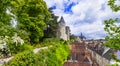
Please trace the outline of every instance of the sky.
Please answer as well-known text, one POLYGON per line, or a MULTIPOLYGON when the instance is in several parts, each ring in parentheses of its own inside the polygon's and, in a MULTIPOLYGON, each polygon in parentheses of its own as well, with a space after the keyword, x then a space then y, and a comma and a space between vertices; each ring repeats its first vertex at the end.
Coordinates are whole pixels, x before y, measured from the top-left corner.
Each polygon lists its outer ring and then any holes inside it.
MULTIPOLYGON (((119 13, 120 14, 119 10, 118 12, 113 12, 107 4, 108 3, 107 1, 109 0, 45 0, 46 3, 49 9, 51 7, 53 8, 53 12, 56 16, 60 16, 59 17, 58 21, 62 15, 63 16, 66 23, 66 26, 69 26, 71 30, 71 33, 76 35, 79 36, 82 32, 83 34, 83 35, 89 39, 103 39, 107 34, 108 33, 104 31, 104 20, 108 20, 107 19, 120 17, 119 13)), ((116 2, 116 4, 120 4, 120 3, 116 2)))

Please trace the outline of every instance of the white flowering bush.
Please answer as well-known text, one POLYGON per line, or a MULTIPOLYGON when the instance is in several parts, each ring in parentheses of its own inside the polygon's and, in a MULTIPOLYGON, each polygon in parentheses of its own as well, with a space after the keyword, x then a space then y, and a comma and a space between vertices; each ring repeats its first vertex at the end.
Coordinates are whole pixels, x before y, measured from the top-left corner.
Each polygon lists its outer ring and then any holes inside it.
POLYGON ((16 33, 12 38, 12 42, 16 44, 16 46, 19 44, 23 45, 24 44, 24 40, 22 40, 19 36, 18 37, 16 33))
POLYGON ((23 43, 24 45, 24 40, 22 39, 18 36, 17 35, 16 33, 15 35, 11 37, 7 36, 0 36, 0 56, 8 56, 8 53, 10 55, 11 54, 15 54, 19 52, 24 50, 24 46, 23 43))
POLYGON ((23 43, 24 45, 24 40, 22 39, 18 36, 17 35, 16 33, 14 36, 9 39, 8 44, 10 51, 12 54, 15 54, 24 50, 24 46, 23 43))
POLYGON ((0 51, 0 57, 5 57, 10 56, 10 51, 8 47, 6 46, 8 45, 0 45, 1 46, 0 51))
POLYGON ((7 36, 3 37, 5 36, 0 36, 0 57, 1 57, 5 56, 3 57, 8 56, 9 53, 10 55, 10 51, 8 47, 7 42, 9 37, 7 36))

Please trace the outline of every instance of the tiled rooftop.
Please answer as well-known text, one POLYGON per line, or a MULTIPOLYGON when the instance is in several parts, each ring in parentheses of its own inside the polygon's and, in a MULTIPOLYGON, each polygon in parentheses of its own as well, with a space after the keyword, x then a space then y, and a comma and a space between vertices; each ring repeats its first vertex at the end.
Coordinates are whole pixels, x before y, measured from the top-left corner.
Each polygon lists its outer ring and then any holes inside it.
MULTIPOLYGON (((91 56, 90 53, 86 53, 86 48, 84 43, 74 43, 76 44, 71 44, 70 47, 71 53, 70 57, 64 64, 64 66, 91 66, 92 64, 92 60, 90 56, 91 56)), ((93 65, 93 66, 97 66, 94 62, 93 65)))

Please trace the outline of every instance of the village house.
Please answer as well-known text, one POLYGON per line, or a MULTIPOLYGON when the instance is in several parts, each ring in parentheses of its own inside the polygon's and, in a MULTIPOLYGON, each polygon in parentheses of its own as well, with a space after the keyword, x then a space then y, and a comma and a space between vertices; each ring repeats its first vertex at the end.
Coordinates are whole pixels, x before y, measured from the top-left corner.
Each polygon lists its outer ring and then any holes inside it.
POLYGON ((74 44, 70 44, 71 55, 70 56, 66 62, 65 61, 64 66, 98 66, 96 62, 93 60, 92 61, 91 53, 86 50, 86 47, 84 43, 72 43, 74 44))
POLYGON ((70 45, 71 54, 67 61, 64 63, 64 66, 106 66, 114 64, 116 64, 116 63, 120 66, 120 63, 115 61, 112 56, 112 54, 116 55, 119 60, 120 58, 120 51, 115 50, 111 48, 105 46, 104 43, 107 41, 103 39, 99 39, 93 40, 94 39, 90 40, 86 40, 85 36, 83 36, 82 32, 78 39, 78 42, 75 42, 71 44, 70 45))
POLYGON ((120 64, 120 63, 116 62, 112 57, 112 54, 116 54, 117 57, 118 55, 119 57, 120 53, 117 53, 120 51, 115 52, 117 51, 113 51, 115 50, 104 46, 103 43, 106 41, 104 40, 87 40, 86 43, 86 47, 87 45, 86 50, 89 51, 91 53, 92 57, 97 63, 99 66, 104 66, 111 65, 117 63, 119 66, 120 64))

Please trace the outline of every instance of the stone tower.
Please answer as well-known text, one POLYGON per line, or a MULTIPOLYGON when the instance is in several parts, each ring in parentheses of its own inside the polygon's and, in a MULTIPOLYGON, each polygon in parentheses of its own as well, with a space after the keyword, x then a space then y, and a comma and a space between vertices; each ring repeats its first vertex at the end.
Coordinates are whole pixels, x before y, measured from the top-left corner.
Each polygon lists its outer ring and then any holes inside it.
POLYGON ((81 32, 81 35, 79 37, 81 41, 86 40, 86 38, 81 32))
POLYGON ((69 34, 70 30, 68 26, 65 26, 65 22, 63 17, 61 17, 61 20, 60 18, 58 29, 57 38, 61 38, 65 40, 69 40, 69 34))

